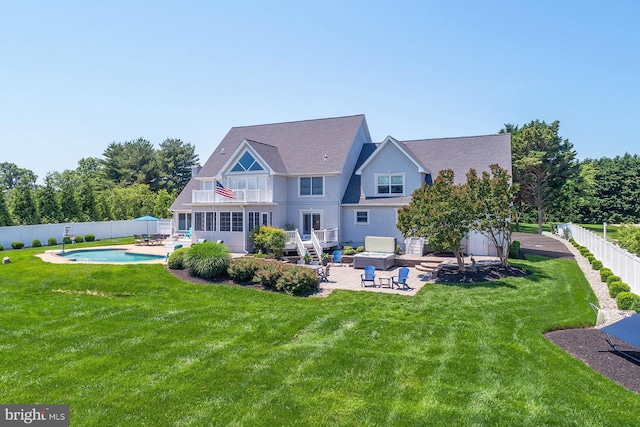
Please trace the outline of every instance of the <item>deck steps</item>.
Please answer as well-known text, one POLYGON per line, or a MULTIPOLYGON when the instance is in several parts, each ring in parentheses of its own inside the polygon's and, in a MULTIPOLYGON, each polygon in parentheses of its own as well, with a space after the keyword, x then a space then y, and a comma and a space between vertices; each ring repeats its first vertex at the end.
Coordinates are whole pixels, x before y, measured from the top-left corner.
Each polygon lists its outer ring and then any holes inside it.
POLYGON ((427 272, 431 272, 439 267, 442 262, 443 261, 437 260, 431 260, 433 261, 426 260, 428 261, 423 261, 416 265, 415 268, 420 271, 427 272))

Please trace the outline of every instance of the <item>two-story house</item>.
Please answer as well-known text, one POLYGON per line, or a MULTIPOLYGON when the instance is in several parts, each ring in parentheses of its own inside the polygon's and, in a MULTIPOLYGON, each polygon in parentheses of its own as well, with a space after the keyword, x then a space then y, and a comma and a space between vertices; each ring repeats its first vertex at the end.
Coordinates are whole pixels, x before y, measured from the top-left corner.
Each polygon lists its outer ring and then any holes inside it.
MULTIPOLYGON (((303 252, 305 247, 315 247, 315 251, 347 244, 358 247, 368 235, 396 237, 401 244, 405 242, 396 227, 398 209, 409 203, 413 191, 425 183, 429 184, 442 169, 454 169, 457 182, 463 182, 470 167, 480 171, 488 170, 490 164, 497 163, 511 173, 511 148, 509 134, 425 140, 399 141, 389 136, 381 144, 372 142, 364 115, 231 128, 204 165, 190 181, 171 207, 177 233, 192 229, 193 239, 222 240, 233 252, 251 251, 250 230, 259 225, 272 225, 288 230, 290 247, 303 252)), ((489 253, 488 241, 482 236, 471 236, 463 245, 477 254, 489 253)))

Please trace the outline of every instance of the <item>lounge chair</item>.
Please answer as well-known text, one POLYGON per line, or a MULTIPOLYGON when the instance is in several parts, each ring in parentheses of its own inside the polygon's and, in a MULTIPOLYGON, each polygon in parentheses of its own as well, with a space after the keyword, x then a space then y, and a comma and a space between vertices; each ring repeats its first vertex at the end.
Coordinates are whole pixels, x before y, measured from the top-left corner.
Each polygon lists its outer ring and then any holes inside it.
POLYGON ((135 245, 144 245, 145 243, 145 239, 141 236, 143 235, 134 235, 135 245))
POLYGON ((340 250, 335 250, 333 253, 332 265, 333 263, 334 267, 336 263, 339 263, 342 267, 342 251, 340 250))
POLYGON ((398 277, 392 277, 392 289, 395 285, 399 290, 402 286, 402 289, 410 289, 410 288, 407 283, 407 281, 409 273, 409 268, 405 267, 401 267, 399 271, 398 277))
POLYGON ((624 317, 615 320, 611 322, 606 322, 598 307, 590 303, 591 307, 597 314, 596 329, 603 331, 606 335, 606 340, 613 349, 622 355, 640 363, 640 359, 631 355, 633 352, 637 357, 637 352, 631 350, 627 351, 620 349, 613 341, 611 337, 614 337, 627 343, 637 348, 640 348, 640 316, 637 312, 625 313, 624 317))
POLYGON ((366 283, 371 282, 372 286, 376 286, 375 279, 375 267, 371 265, 369 265, 364 267, 364 274, 361 274, 361 285, 362 287, 366 287, 366 283))
POLYGON ((191 238, 192 234, 192 227, 190 227, 184 234, 185 238, 191 238))

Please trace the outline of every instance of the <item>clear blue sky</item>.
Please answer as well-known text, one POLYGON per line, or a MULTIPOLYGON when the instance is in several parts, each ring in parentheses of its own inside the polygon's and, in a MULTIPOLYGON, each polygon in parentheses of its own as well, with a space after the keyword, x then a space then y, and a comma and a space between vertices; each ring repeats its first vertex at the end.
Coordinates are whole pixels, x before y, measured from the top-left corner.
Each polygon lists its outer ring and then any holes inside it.
POLYGON ((42 179, 47 172, 75 168, 80 157, 100 157, 109 144, 145 137, 156 145, 169 136, 194 144, 202 164, 231 127, 365 113, 373 139, 379 141, 390 135, 398 139, 410 139, 487 134, 499 131, 505 123, 523 124, 535 119, 561 122, 561 135, 573 143, 580 159, 640 153, 636 130, 640 113, 640 1, 397 1, 232 2, 196 1, 0 1, 0 162, 11 162, 33 171, 42 179))

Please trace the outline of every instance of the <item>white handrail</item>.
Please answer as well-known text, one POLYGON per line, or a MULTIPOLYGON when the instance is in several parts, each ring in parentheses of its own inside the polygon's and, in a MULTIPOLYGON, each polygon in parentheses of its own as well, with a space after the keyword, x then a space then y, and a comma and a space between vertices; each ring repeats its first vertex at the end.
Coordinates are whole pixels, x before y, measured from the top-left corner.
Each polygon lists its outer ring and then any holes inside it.
POLYGON ((305 256, 307 252, 307 251, 302 240, 298 231, 296 228, 295 233, 295 239, 298 252, 300 256, 301 257, 305 256))
POLYGON ((311 232, 311 238, 312 244, 316 252, 317 256, 321 258, 321 256, 323 252, 323 250, 317 237, 315 232, 311 232))

